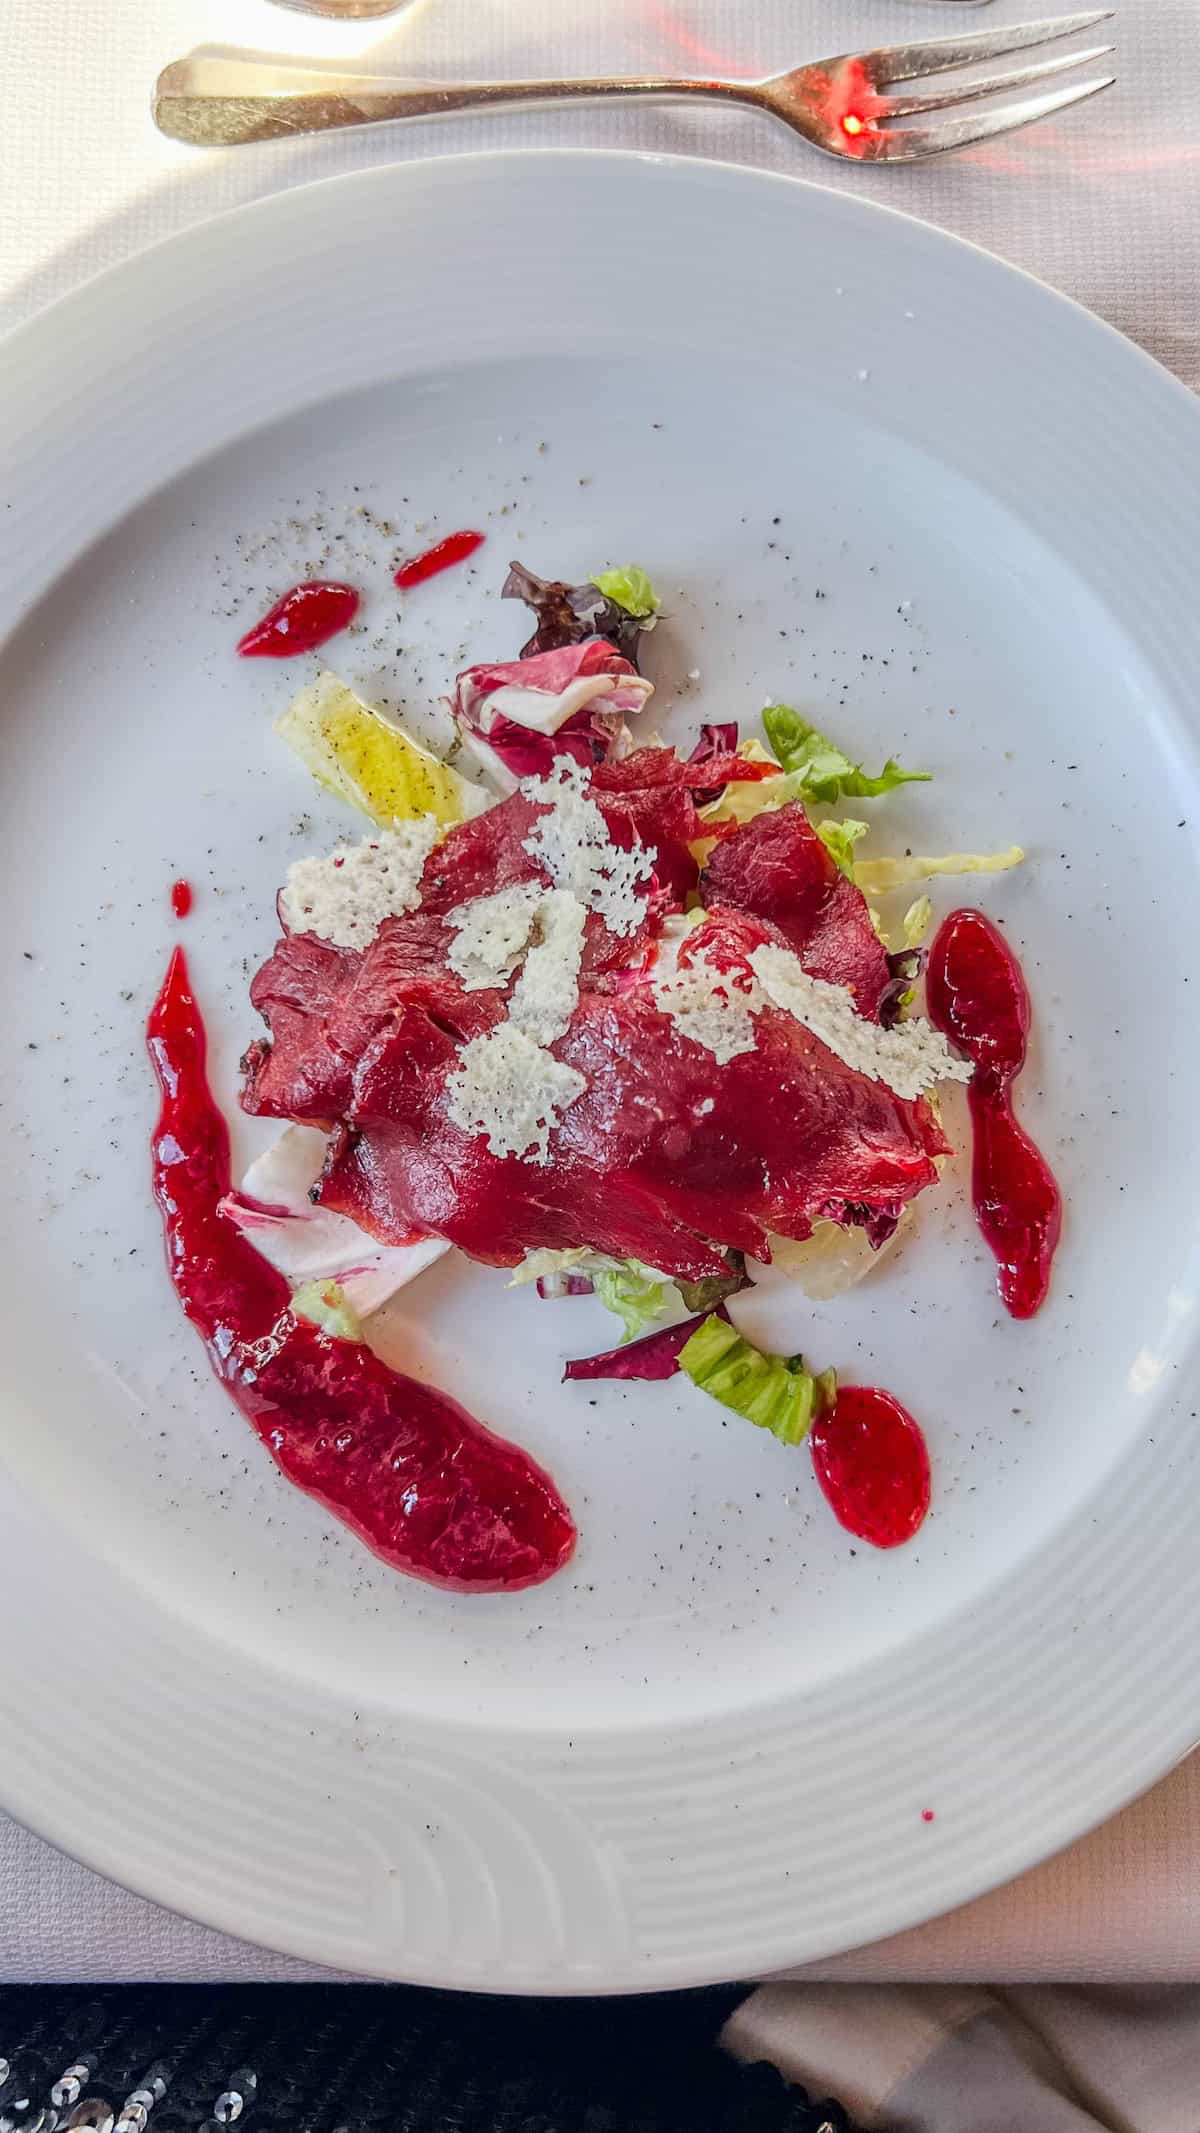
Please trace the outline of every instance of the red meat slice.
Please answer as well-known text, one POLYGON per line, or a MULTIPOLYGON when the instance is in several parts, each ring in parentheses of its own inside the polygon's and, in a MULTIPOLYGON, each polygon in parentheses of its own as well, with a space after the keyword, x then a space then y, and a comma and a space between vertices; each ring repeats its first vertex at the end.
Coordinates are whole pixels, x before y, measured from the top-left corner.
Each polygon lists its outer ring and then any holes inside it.
POLYGON ((761 814, 720 840, 702 872, 701 897, 706 906, 719 903, 735 906, 770 921, 798 955, 809 975, 850 988, 860 1014, 878 1021, 880 1002, 890 980, 886 951, 875 932, 865 900, 855 885, 840 871, 797 801, 761 814))
MULTIPOLYGON (((445 1080, 458 1061, 456 1044, 415 1006, 377 1036, 360 1059, 342 1133, 322 1185, 322 1201, 386 1241, 423 1229, 447 1236, 474 1258, 514 1265, 528 1248, 565 1248, 585 1241, 617 1258, 634 1257, 686 1279, 723 1272, 722 1247, 765 1255, 767 1231, 803 1238, 821 1215, 888 1218, 937 1176, 932 1158, 946 1147, 927 1105, 908 1103, 847 1067, 794 1019, 769 1006, 757 1016, 757 1047, 715 1072, 712 1057, 658 1010, 648 983, 618 995, 586 992, 555 1054, 584 1074, 588 1088, 562 1115, 547 1166, 492 1155, 482 1140, 465 1135, 446 1114, 445 1080)), ((717 913, 696 937, 716 954, 724 939, 734 965, 758 942, 778 937, 769 926, 738 913, 717 913)))
MULTIPOLYGON (((590 981, 636 962, 667 911, 681 909, 699 874, 689 846, 702 832, 686 780, 687 769, 669 749, 644 749, 615 764, 599 766, 593 772, 591 789, 615 843, 627 849, 639 840, 652 855, 656 887, 647 900, 646 919, 634 935, 614 936, 597 916, 588 917, 583 972, 590 981)), ((428 859, 422 881, 422 912, 445 913, 463 903, 524 882, 548 879, 543 869, 525 847, 545 809, 519 793, 484 814, 453 828, 428 859)))
POLYGON ((547 1166, 491 1155, 484 1141, 466 1135, 447 1117, 444 1087, 457 1059, 453 1043, 413 1010, 369 1047, 358 1067, 346 1125, 322 1184, 322 1201, 387 1241, 424 1229, 446 1236, 472 1256, 496 1264, 515 1264, 527 1248, 565 1248, 585 1242, 618 1258, 635 1257, 685 1279, 724 1272, 720 1248, 732 1246, 764 1256, 767 1231, 803 1238, 821 1215, 853 1209, 887 1217, 937 1177, 932 1157, 946 1148, 927 1105, 908 1103, 844 1065, 794 1019, 770 1007, 757 1016, 758 1046, 715 1072, 711 1054, 681 1035, 644 984, 622 995, 586 994, 555 1054, 584 1073, 589 1087, 561 1116, 547 1166))
POLYGON ((654 851, 657 881, 671 902, 680 909, 697 882, 699 869, 689 847, 704 834, 690 786, 690 770, 670 749, 648 748, 636 751, 621 761, 596 766, 591 788, 617 842, 627 846, 637 839, 654 851))
POLYGON ((338 997, 353 983, 364 959, 359 951, 336 947, 309 932, 286 936, 251 982, 250 999, 272 1032, 270 1045, 259 1039, 249 1047, 241 1063, 246 1077, 242 1106, 251 1113, 322 1125, 336 1119, 351 1096, 351 1060, 330 1050, 327 1021, 338 997))
POLYGON ((461 904, 518 884, 543 878, 543 872, 524 848, 544 810, 518 793, 484 813, 453 827, 428 857, 421 882, 421 911, 443 914, 461 904))
MULTIPOLYGON (((768 1005, 756 1016, 756 1048, 721 1067, 657 1008, 647 973, 656 913, 632 939, 618 940, 591 919, 578 1008, 554 1054, 583 1073, 587 1088, 555 1127, 548 1164, 496 1156, 449 1118, 446 1087, 464 1041, 493 1027, 508 1011, 502 991, 466 992, 444 961, 451 937, 442 914, 472 897, 539 874, 524 846, 538 811, 520 795, 449 834, 427 863, 422 910, 387 922, 365 954, 331 948, 307 934, 285 938, 253 984, 252 997, 271 1022, 275 1043, 250 1052, 246 1107, 337 1126, 320 1198, 384 1241, 408 1240, 415 1229, 442 1235, 481 1261, 514 1265, 527 1249, 585 1245, 692 1280, 724 1272, 726 1247, 766 1255, 768 1231, 802 1238, 823 1214, 886 1227, 906 1201, 936 1179, 934 1157, 947 1147, 927 1104, 907 1102, 846 1066, 795 1019, 768 1005)), ((863 1011, 874 1015, 888 970, 859 893, 837 872, 798 808, 761 817, 721 845, 703 881, 710 918, 683 946, 683 960, 703 946, 720 968, 736 970, 760 941, 790 943, 814 974, 842 983, 852 971, 863 1011), (727 855, 740 844, 742 864, 731 868, 727 855)), ((676 757, 650 749, 594 773, 593 788, 615 838, 641 837, 679 875, 695 815, 676 757)))
POLYGON ((459 1043, 483 1032, 505 1013, 501 996, 488 992, 466 993, 445 962, 452 936, 443 919, 421 911, 387 920, 366 951, 333 947, 309 932, 286 935, 251 984, 251 999, 271 1027, 272 1045, 253 1044, 242 1061, 246 1074, 242 1105, 250 1113, 326 1125, 336 1122, 352 1099, 353 1070, 377 1031, 393 1024, 402 1004, 411 1001, 424 1008, 459 1043))

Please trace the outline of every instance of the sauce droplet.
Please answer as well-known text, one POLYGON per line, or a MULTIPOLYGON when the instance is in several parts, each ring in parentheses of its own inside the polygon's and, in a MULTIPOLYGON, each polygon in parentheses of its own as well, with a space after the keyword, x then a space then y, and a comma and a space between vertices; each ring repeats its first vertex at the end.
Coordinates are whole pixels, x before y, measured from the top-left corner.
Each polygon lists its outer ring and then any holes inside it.
POLYGON ((463 530, 445 537, 421 555, 403 564, 395 573, 395 584, 402 590, 407 590, 423 583, 447 569, 466 560, 479 549, 486 537, 479 531, 463 530))
POLYGON ((810 1448, 818 1481, 840 1524, 858 1537, 883 1550, 909 1542, 920 1527, 929 1508, 931 1485, 929 1458, 923 1434, 914 1419, 892 1395, 878 1387, 839 1386, 835 1403, 814 1422, 810 1435, 810 1448))
POLYGON ((391 1370, 366 1344, 332 1335, 292 1313, 289 1284, 219 1211, 231 1182, 228 1131, 207 1086, 205 1030, 181 950, 176 949, 147 1025, 147 1041, 163 1099, 152 1145, 154 1193, 163 1218, 170 1276, 185 1311, 205 1343, 212 1367, 286 1477, 333 1512, 390 1566, 440 1586, 471 1592, 514 1590, 543 1581, 567 1562, 575 1544, 574 1524, 550 1478, 522 1449, 494 1435, 444 1394, 391 1370))
POLYGON ((186 879, 179 878, 172 884, 170 892, 170 901, 173 914, 179 919, 183 919, 191 912, 194 900, 192 887, 186 879))
POLYGON ((236 649, 241 657, 289 658, 318 648, 349 625, 359 607, 359 594, 349 585, 332 581, 310 580, 294 586, 240 639, 236 649))
POLYGON ((1047 1296, 1053 1259, 1061 1231, 1061 1194, 1046 1159, 1014 1116, 1011 1086, 1024 1065, 1031 1014, 1029 996, 1019 964, 999 930, 978 910, 962 909, 948 916, 935 938, 926 975, 929 1019, 974 1062, 975 1072, 968 1091, 973 1128, 972 1199, 980 1231, 997 1260, 999 1294, 1010 1313, 1021 1320, 1035 1314, 1047 1296))

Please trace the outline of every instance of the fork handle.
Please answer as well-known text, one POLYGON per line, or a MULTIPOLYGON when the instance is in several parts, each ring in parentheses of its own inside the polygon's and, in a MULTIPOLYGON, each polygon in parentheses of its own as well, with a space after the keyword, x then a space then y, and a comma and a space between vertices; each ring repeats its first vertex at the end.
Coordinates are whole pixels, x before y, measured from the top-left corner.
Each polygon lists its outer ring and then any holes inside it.
POLYGON ((152 105, 155 122, 164 135, 193 145, 222 146, 408 118, 427 118, 489 108, 521 108, 543 103, 578 103, 622 97, 662 100, 694 95, 752 104, 759 102, 756 83, 650 77, 624 77, 465 83, 439 83, 336 74, 282 60, 233 59, 197 52, 168 66, 159 76, 152 105))

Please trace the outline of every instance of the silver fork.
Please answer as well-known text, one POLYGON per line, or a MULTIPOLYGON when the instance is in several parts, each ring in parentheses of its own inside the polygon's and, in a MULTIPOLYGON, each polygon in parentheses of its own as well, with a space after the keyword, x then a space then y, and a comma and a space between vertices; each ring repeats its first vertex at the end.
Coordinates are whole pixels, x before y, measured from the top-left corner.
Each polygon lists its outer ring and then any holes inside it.
POLYGON ((345 75, 282 59, 228 58, 200 51, 168 66, 158 78, 153 109, 158 128, 173 138, 199 145, 228 145, 321 130, 485 109, 632 97, 662 101, 691 96, 744 105, 770 115, 828 154, 858 162, 911 162, 986 140, 1064 109, 1113 84, 1112 72, 1006 101, 984 112, 931 126, 904 126, 893 123, 1029 87, 1107 56, 1111 43, 1073 51, 984 77, 965 78, 925 94, 888 95, 896 84, 919 81, 1053 42, 1112 18, 1113 8, 1101 8, 1012 26, 840 55, 759 81, 646 77, 463 83, 413 82, 382 75, 345 75))
MULTIPOLYGON (((299 12, 339 19, 358 19, 380 17, 397 12, 409 4, 411 0, 276 0, 278 4, 299 12)), ((989 4, 989 0, 930 0, 930 4, 939 5, 943 4, 975 6, 989 4)))

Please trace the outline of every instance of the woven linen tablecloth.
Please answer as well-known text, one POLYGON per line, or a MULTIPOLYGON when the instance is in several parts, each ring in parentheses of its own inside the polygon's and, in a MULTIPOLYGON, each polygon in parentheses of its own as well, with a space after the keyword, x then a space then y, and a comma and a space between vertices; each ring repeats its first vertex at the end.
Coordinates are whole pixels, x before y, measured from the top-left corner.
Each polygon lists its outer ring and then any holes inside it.
MULTIPOLYGON (((200 43, 360 59, 426 78, 634 72, 763 74, 832 50, 1018 20, 1052 10, 1052 0, 995 0, 981 13, 899 0, 518 0, 421 0, 388 22, 332 25, 253 0, 129 0, 89 7, 72 0, 2 0, 0 97, 0 327, 15 324, 98 270, 195 221, 277 189, 372 163, 491 146, 582 144, 709 156, 796 173, 900 206, 990 248, 1087 305, 1142 345, 1193 388, 1200 388, 1200 7, 1197 0, 1119 0, 1119 87, 1066 117, 959 157, 900 171, 847 169, 819 158, 761 119, 708 107, 637 107, 485 116, 207 154, 162 141, 148 119, 151 83, 162 64, 200 43)), ((1100 1832, 1020 1881, 937 1923, 805 1974, 852 1979, 1200 1979, 1200 1764, 1190 1763, 1100 1832)), ((0 1980, 69 1978, 296 1979, 324 1974, 184 1922, 101 1881, 0 1816, 0 1980)))

